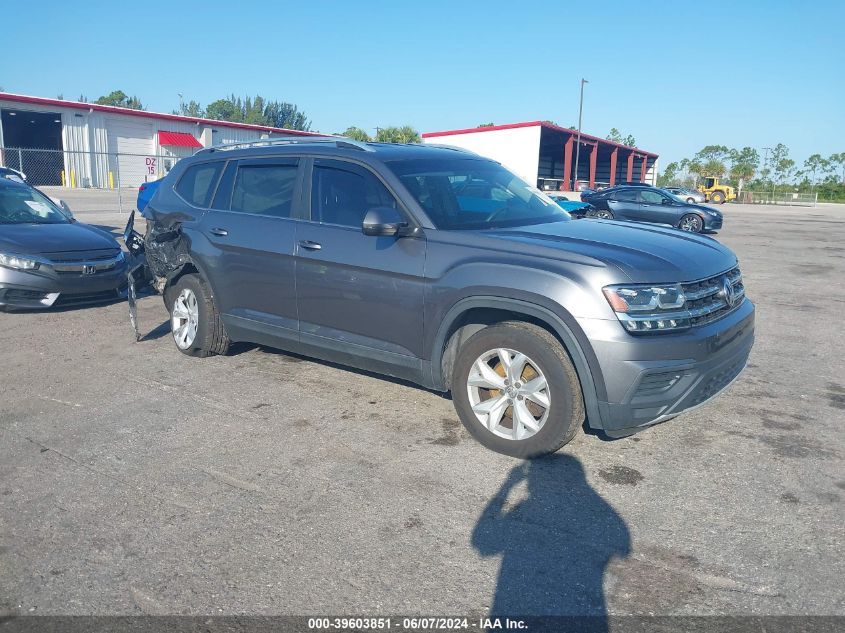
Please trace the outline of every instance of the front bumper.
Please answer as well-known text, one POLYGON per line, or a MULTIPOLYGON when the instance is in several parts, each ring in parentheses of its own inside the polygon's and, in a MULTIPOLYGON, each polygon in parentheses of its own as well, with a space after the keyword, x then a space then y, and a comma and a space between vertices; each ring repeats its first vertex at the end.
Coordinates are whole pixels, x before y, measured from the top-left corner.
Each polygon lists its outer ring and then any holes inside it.
POLYGON ((49 266, 44 266, 36 271, 22 271, 0 267, 0 308, 23 309, 44 309, 52 307, 63 307, 87 305, 112 301, 126 297, 127 277, 127 265, 125 260, 121 259, 110 269, 86 275, 69 272, 60 272, 49 266))
POLYGON ((709 215, 705 213, 704 220, 704 231, 716 231, 721 229, 723 225, 723 218, 721 217, 716 218, 709 215))
POLYGON ((755 308, 746 298, 739 307, 718 321, 675 334, 633 335, 624 332, 618 323, 608 320, 590 320, 582 325, 595 353, 604 382, 606 397, 598 402, 600 420, 590 424, 613 434, 624 434, 667 419, 703 404, 726 388, 744 369, 754 341, 755 308))

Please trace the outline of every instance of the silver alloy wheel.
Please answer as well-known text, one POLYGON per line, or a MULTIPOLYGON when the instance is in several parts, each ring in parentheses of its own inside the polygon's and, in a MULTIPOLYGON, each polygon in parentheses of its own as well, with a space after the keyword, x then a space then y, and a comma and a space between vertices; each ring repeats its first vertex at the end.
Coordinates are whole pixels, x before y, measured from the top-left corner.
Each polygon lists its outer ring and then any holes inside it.
POLYGON ((187 349, 191 347, 196 337, 199 317, 197 296, 190 288, 184 288, 174 302, 171 315, 171 328, 175 342, 180 349, 187 349))
POLYGON ((684 231, 698 233, 702 231, 703 222, 699 216, 691 214, 682 218, 682 220, 679 228, 684 231))
POLYGON ((690 197, 691 198, 687 198, 687 200, 686 200, 688 204, 694 204, 695 202, 695 200, 694 199, 690 197))
POLYGON ((550 406, 549 386, 540 367, 527 356, 517 351, 505 348, 486 351, 473 364, 467 379, 467 389, 471 407, 478 420, 488 431, 502 438, 513 440, 523 440, 531 437, 541 430, 547 419, 550 406))
POLYGON ((613 219, 613 218, 612 214, 605 210, 597 210, 594 215, 594 217, 601 219, 613 219))

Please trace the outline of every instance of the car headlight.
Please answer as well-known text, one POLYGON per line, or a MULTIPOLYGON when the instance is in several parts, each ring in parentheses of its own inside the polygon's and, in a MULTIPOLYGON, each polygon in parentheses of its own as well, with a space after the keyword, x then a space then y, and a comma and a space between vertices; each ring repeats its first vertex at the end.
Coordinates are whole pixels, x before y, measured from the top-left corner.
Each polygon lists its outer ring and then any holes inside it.
POLYGON ((690 327, 689 313, 684 308, 687 300, 679 283, 665 285, 630 285, 608 286, 603 289, 603 293, 622 324, 630 332, 676 331, 690 327))
POLYGON ((0 253, 0 266, 4 266, 10 268, 20 270, 33 270, 38 268, 40 264, 35 260, 8 254, 4 254, 0 253))

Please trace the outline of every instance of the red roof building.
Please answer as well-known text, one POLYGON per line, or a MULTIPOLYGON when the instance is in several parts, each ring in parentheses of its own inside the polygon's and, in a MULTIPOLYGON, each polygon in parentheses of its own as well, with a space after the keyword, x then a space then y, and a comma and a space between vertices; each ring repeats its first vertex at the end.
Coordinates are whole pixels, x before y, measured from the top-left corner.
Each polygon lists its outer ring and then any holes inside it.
POLYGON ((544 121, 530 121, 521 123, 423 133, 423 142, 461 147, 498 161, 530 183, 535 184, 541 189, 571 191, 577 190, 579 186, 600 187, 632 181, 654 183, 656 179, 658 155, 635 147, 626 146, 544 121))

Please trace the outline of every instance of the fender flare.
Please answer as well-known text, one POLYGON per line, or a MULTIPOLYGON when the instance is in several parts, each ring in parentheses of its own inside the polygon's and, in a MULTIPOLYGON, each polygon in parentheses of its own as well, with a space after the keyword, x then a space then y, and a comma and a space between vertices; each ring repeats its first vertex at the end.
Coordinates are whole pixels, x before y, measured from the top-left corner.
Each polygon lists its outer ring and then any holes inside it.
POLYGON ((462 299, 453 305, 445 315, 435 337, 431 357, 432 384, 449 389, 444 383, 442 368, 443 353, 447 342, 446 337, 453 324, 468 310, 480 308, 501 309, 536 318, 549 326, 560 339, 573 362, 581 384, 589 425, 594 428, 603 428, 603 423, 599 403, 599 388, 604 393, 604 385, 597 360, 587 342, 582 345, 575 333, 580 331, 573 317, 569 316, 570 324, 561 316, 543 306, 523 300, 492 296, 476 296, 462 299))

